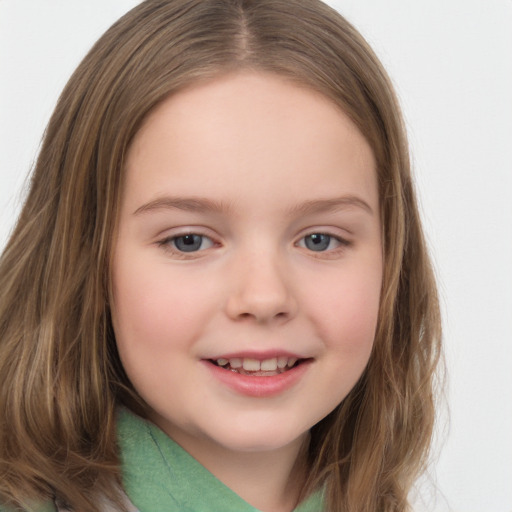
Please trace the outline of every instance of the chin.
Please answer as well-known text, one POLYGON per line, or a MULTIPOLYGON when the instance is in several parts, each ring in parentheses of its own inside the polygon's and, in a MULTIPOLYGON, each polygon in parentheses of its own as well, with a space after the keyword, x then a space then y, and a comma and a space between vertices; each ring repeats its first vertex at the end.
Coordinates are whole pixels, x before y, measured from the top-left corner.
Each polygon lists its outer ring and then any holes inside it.
POLYGON ((309 429, 298 429, 282 428, 286 425, 279 424, 274 421, 270 424, 265 425, 260 422, 254 422, 250 425, 231 425, 227 432, 210 432, 209 438, 226 449, 231 451, 242 452, 263 452, 274 451, 296 443, 302 443, 304 439, 308 437, 309 433, 309 429))

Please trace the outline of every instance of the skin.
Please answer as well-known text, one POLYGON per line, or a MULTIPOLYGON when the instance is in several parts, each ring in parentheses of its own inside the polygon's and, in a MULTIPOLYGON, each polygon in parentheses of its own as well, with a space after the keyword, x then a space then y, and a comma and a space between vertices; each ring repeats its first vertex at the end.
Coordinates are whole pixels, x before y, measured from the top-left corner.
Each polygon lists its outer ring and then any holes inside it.
POLYGON ((290 475, 310 428, 328 414, 345 398, 365 369, 374 343, 382 278, 382 250, 375 162, 370 146, 347 116, 323 96, 270 74, 244 72, 221 77, 189 88, 165 100, 146 120, 130 147, 113 260, 113 321, 120 356, 128 377, 150 408, 151 419, 217 477, 255 507, 267 511, 292 510, 298 490, 289 485, 290 475), (307 368, 291 387, 269 397, 248 396, 230 388, 214 376, 207 360, 234 353, 266 353, 289 352, 308 359, 307 368), (179 236, 193 233, 203 236, 198 250, 182 253, 179 236), (313 233, 329 234, 328 245, 310 248, 313 233))

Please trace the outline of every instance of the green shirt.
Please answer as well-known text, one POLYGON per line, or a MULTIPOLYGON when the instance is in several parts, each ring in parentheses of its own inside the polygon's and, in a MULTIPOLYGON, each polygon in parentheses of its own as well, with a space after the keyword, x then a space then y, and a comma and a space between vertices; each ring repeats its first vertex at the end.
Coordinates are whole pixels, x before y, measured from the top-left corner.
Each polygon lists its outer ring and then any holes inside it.
MULTIPOLYGON (((117 420, 118 440, 121 457, 124 489, 131 503, 127 503, 127 512, 259 512, 256 508, 250 505, 225 485, 156 426, 152 423, 141 418, 125 408, 120 408, 117 420)), ((294 512, 323 512, 322 495, 319 491, 311 496, 296 508, 294 512)), ((60 512, 52 502, 30 506, 28 512, 60 512)), ((0 505, 0 512, 9 511, 0 505)), ((104 512, 111 512, 110 508, 106 507, 104 512)))
MULTIPOLYGON (((153 424, 144 420, 125 409, 121 409, 118 418, 118 432, 122 463, 123 484, 129 498, 140 512, 257 512, 257 509, 250 505, 226 486, 157 427, 153 424)), ((295 512, 319 512, 323 510, 321 493, 316 493, 295 508, 295 512)))

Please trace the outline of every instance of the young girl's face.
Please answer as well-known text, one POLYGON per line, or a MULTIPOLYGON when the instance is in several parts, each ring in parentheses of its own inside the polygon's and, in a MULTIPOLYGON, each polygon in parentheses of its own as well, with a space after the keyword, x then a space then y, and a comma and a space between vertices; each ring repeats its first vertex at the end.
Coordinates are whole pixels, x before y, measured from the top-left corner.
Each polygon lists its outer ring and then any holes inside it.
POLYGON ((377 320, 382 274, 381 232, 375 162, 369 145, 347 116, 321 95, 269 74, 238 73, 190 87, 166 100, 149 116, 129 150, 113 265, 113 320, 120 357, 129 379, 150 408, 153 421, 200 460, 202 450, 260 451, 300 444, 309 429, 342 402, 362 373, 372 350, 377 320))

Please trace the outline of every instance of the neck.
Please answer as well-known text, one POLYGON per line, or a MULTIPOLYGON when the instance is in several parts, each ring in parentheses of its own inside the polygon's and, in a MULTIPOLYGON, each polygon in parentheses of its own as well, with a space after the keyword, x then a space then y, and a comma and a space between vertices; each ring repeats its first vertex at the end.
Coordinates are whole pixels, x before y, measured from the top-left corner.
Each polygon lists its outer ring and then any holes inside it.
POLYGON ((206 468, 228 487, 236 493, 251 505, 264 512, 290 512, 296 507, 303 475, 304 460, 302 447, 305 443, 305 439, 300 439, 288 446, 266 452, 224 452, 218 459, 213 453, 209 453, 207 457, 200 461, 206 468))
POLYGON ((168 434, 217 478, 249 504, 263 512, 290 512, 296 507, 304 474, 305 447, 309 438, 307 434, 287 445, 276 449, 260 451, 238 451, 227 449, 212 442, 208 439, 189 439, 180 431, 167 431, 168 434))

